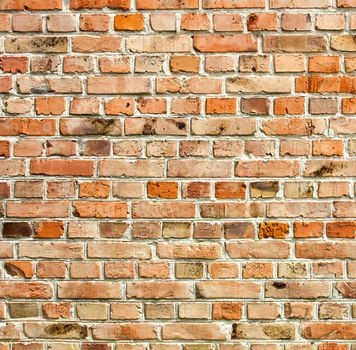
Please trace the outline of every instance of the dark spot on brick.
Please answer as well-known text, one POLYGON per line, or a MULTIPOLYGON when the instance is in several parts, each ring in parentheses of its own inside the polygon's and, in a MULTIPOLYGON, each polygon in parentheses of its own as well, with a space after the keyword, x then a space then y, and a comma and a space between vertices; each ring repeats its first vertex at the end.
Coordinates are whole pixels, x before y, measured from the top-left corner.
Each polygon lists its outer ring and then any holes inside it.
POLYGON ((37 47, 37 48, 50 47, 54 47, 58 45, 66 45, 67 41, 67 38, 63 37, 41 37, 39 38, 35 38, 31 41, 31 45, 37 47))
POLYGON ((226 223, 224 224, 224 228, 225 238, 232 238, 230 239, 237 238, 235 239, 244 238, 253 238, 254 232, 254 228, 252 224, 251 223, 239 222, 234 222, 230 223, 226 223))
MULTIPOLYGON (((312 122, 313 121, 308 120, 310 121, 307 121, 306 129, 308 135, 312 135, 314 131, 315 127, 312 122)), ((288 114, 288 111, 287 112, 288 114)))
POLYGON ((4 266, 5 270, 8 275, 13 276, 24 278, 25 278, 25 275, 23 271, 18 267, 8 262, 5 262, 4 266))
POLYGON ((308 188, 305 193, 307 196, 312 196, 313 191, 313 187, 311 186, 309 187, 308 188))
POLYGON ((48 59, 46 66, 46 71, 51 71, 52 69, 52 60, 50 59, 48 59))
POLYGON ((141 105, 143 107, 147 105, 148 101, 149 100, 144 99, 142 96, 137 99, 137 103, 141 105))
POLYGON ((266 335, 272 339, 285 339, 285 340, 289 339, 293 339, 294 335, 294 333, 292 329, 290 328, 285 328, 278 325, 266 325, 263 329, 263 331, 266 335))
POLYGON ((75 207, 73 209, 73 213, 72 211, 73 216, 78 217, 80 217, 80 215, 78 211, 77 211, 75 207))
POLYGON ((30 237, 32 234, 32 226, 27 222, 6 222, 3 224, 2 235, 4 237, 14 237, 18 238, 25 237, 30 237))
POLYGON ((152 120, 154 119, 150 120, 149 120, 144 124, 142 132, 143 135, 155 135, 156 133, 154 126, 154 125, 156 122, 156 120, 152 120))
POLYGON ((84 343, 81 349, 84 350, 110 350, 111 348, 109 344, 99 343, 84 343))
POLYGON ((37 94, 41 94, 50 92, 50 89, 48 85, 44 85, 40 86, 31 88, 31 93, 37 94))
POLYGON ((258 15, 256 14, 250 14, 249 18, 248 16, 248 20, 247 22, 248 26, 253 26, 257 23, 258 17, 258 15))
POLYGON ((75 334, 81 339, 85 339, 86 338, 88 334, 87 328, 88 327, 77 324, 73 324, 60 323, 52 325, 46 327, 45 330, 46 333, 52 336, 57 336, 61 337, 67 335, 68 333, 75 334))
POLYGON ((244 338, 245 333, 241 330, 238 328, 238 324, 232 324, 232 332, 231 339, 239 339, 244 338))
POLYGON ((277 281, 275 283, 274 281, 272 285, 274 285, 272 286, 278 289, 282 289, 286 288, 287 284, 286 286, 286 283, 277 281))
POLYGON ((185 129, 186 125, 184 122, 177 122, 176 124, 178 128, 178 129, 182 130, 185 129))
POLYGON ((93 119, 95 120, 90 120, 90 121, 97 131, 97 134, 102 135, 109 134, 113 127, 115 127, 115 120, 113 119, 93 119))
POLYGON ((258 189, 262 191, 267 191, 265 190, 273 191, 277 192, 279 189, 278 183, 276 182, 254 182, 256 183, 251 183, 251 187, 258 189))
POLYGON ((319 177, 322 176, 332 175, 334 170, 336 170, 338 167, 338 165, 334 163, 330 163, 330 165, 324 165, 317 170, 311 173, 311 176, 319 177))

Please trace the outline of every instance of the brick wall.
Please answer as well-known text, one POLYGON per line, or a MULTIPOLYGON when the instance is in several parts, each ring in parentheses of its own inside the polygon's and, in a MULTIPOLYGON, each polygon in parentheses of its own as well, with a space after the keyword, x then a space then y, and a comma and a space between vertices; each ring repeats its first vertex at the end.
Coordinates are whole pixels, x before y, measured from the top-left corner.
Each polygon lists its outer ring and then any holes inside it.
POLYGON ((0 261, 0 350, 355 350, 356 330, 356 245, 355 241, 356 219, 355 185, 356 167, 356 34, 356 0, 0 0, 0 261))

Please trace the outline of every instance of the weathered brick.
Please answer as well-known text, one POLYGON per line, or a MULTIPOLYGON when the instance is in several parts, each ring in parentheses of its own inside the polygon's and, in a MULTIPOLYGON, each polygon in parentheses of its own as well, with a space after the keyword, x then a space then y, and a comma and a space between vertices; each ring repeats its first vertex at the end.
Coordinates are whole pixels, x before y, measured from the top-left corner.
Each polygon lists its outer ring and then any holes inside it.
POLYGON ((245 241, 247 242, 229 243, 226 244, 226 249, 229 255, 233 258, 257 258, 264 259, 268 258, 279 259, 284 259, 289 257, 290 247, 288 243, 282 242, 271 242, 265 241, 261 242, 245 241))
POLYGON ((216 35, 218 34, 198 34, 194 36, 194 48, 201 52, 252 52, 257 51, 257 40, 252 35, 248 34, 216 35))
POLYGON ((311 18, 310 14, 298 13, 284 13, 283 15, 282 13, 281 23, 282 29, 285 31, 305 31, 310 30, 312 29, 311 22, 311 18))
POLYGON ((355 328, 354 324, 336 323, 321 323, 316 322, 312 323, 307 323, 302 326, 302 336, 307 339, 321 339, 342 340, 349 340, 354 338, 355 334, 355 328))
POLYGON ((28 71, 29 65, 29 59, 26 57, 24 57, 2 56, 1 58, 0 56, 0 70, 4 73, 25 73, 28 71))
POLYGON ((30 170, 32 174, 54 175, 75 176, 92 176, 94 171, 94 165, 92 161, 78 160, 52 160, 44 159, 42 160, 35 160, 31 161, 30 170))
POLYGON ((215 244, 193 243, 189 245, 185 245, 180 243, 170 244, 163 243, 159 243, 157 247, 157 253, 160 258, 195 259, 197 258, 202 259, 215 259, 221 257, 221 245, 215 244))
POLYGON ((172 281, 168 282, 135 282, 127 284, 127 298, 144 299, 178 299, 176 298, 185 299, 189 299, 192 295, 192 284, 187 282, 179 282, 172 281))
POLYGON ((87 299, 121 299, 120 283, 114 282, 77 282, 72 281, 68 282, 58 282, 58 298, 87 299))
POLYGON ((185 35, 169 36, 151 35, 147 36, 130 36, 126 43, 126 47, 129 51, 134 52, 172 52, 190 52, 191 48, 191 41, 189 36, 185 35))
POLYGON ((127 94, 150 93, 150 79, 141 77, 118 77, 114 76, 110 77, 104 76, 89 76, 88 79, 88 94, 127 94))
POLYGON ((93 331, 93 338, 99 340, 144 340, 157 339, 157 325, 148 323, 143 324, 139 323, 131 323, 127 324, 123 323, 122 324, 112 323, 105 323, 107 324, 96 325, 93 331))
POLYGON ((260 285, 256 283, 252 282, 222 281, 203 281, 197 283, 196 288, 197 296, 200 298, 228 298, 232 299, 237 298, 250 298, 255 299, 259 297, 260 293, 260 285))
POLYGON ((280 36, 274 35, 268 35, 264 37, 263 43, 263 47, 265 52, 321 52, 326 50, 326 41, 324 37, 319 35, 281 35, 280 36))
POLYGON ((39 257, 52 259, 63 258, 83 258, 83 245, 76 243, 65 243, 59 242, 47 243, 49 242, 42 243, 32 242, 26 241, 28 242, 22 242, 19 245, 19 257, 39 258, 39 257))
POLYGON ((277 298, 287 298, 296 299, 300 298, 307 299, 315 299, 321 297, 329 297, 329 287, 328 283, 324 282, 312 281, 302 282, 276 281, 274 282, 268 282, 265 289, 266 297, 277 298))
POLYGON ((63 53, 67 52, 68 48, 68 39, 65 37, 34 36, 30 37, 24 36, 18 36, 16 37, 7 37, 5 41, 5 51, 9 53, 63 53))
POLYGON ((189 202, 182 202, 178 203, 174 202, 136 202, 133 206, 132 211, 132 215, 136 218, 157 218, 161 217, 166 218, 190 218, 195 217, 195 207, 193 203, 189 202))
POLYGON ((255 94, 264 93, 289 93, 291 90, 291 82, 289 77, 279 77, 269 76, 257 77, 243 76, 245 77, 227 78, 227 91, 233 93, 257 93, 255 94))
POLYGON ((173 324, 165 324, 163 327, 163 339, 173 339, 177 340, 181 339, 198 340, 224 340, 227 338, 227 334, 223 330, 219 324, 215 324, 211 323, 209 325, 205 324, 193 323, 182 323, 178 324, 177 323, 173 324))
POLYGON ((247 339, 270 340, 274 340, 278 339, 283 340, 293 340, 295 337, 295 328, 293 324, 274 323, 274 325, 251 323, 240 323, 236 324, 233 324, 233 328, 232 339, 247 339))
POLYGON ((53 296, 53 292, 52 285, 47 282, 28 282, 6 281, 2 281, 0 284, 1 285, 0 294, 2 298, 23 299, 48 299, 53 296))

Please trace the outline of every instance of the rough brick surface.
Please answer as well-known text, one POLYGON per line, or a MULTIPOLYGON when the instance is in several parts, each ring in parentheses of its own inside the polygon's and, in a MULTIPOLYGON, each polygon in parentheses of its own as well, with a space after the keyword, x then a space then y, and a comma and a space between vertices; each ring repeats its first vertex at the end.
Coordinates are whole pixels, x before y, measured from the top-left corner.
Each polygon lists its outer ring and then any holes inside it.
POLYGON ((0 0, 0 350, 356 350, 356 206, 355 202, 356 180, 356 0, 0 0))

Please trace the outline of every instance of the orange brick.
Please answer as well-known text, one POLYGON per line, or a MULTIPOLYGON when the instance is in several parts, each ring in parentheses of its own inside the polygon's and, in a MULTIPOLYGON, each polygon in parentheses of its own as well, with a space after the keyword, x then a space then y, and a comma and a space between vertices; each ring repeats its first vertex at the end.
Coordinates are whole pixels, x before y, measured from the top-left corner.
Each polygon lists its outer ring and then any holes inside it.
POLYGON ((235 114, 236 112, 236 99, 230 98, 207 98, 206 101, 206 113, 209 114, 235 114))
POLYGON ((144 28, 144 16, 141 14, 129 14, 127 15, 116 15, 114 19, 114 29, 118 31, 122 30, 123 31, 142 31, 144 28))
POLYGON ((340 71, 340 66, 339 57, 337 56, 312 56, 310 57, 309 58, 309 69, 308 67, 309 72, 318 73, 336 73, 340 71))
POLYGON ((147 186, 148 196, 152 198, 177 198, 178 196, 178 184, 175 182, 148 182, 147 186))

